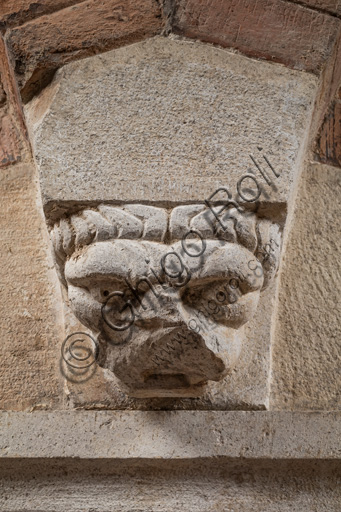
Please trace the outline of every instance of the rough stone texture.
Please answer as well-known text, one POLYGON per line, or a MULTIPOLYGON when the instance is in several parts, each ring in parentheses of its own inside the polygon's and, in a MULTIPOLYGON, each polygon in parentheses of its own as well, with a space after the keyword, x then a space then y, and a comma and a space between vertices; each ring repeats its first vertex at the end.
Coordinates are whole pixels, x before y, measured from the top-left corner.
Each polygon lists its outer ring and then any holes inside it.
MULTIPOLYGON (((244 326, 245 334, 240 355, 233 371, 224 379, 218 382, 209 381, 205 387, 202 396, 197 398, 164 397, 150 398, 134 398, 122 390, 122 383, 111 371, 94 364, 83 370, 72 369, 62 359, 61 350, 59 354, 61 373, 66 377, 65 386, 66 398, 68 407, 82 409, 114 409, 123 410, 127 409, 144 410, 234 410, 238 409, 247 410, 263 410, 269 407, 269 376, 270 370, 272 313, 275 288, 274 283, 261 294, 255 316, 244 326)), ((76 318, 68 305, 66 295, 64 304, 65 310, 65 328, 68 335, 78 331, 90 333, 76 318)), ((161 354, 162 366, 173 350, 174 345, 168 348, 161 354)), ((210 315, 206 313, 207 319, 199 313, 200 322, 199 326, 204 326, 211 321, 210 315)), ((88 339, 84 339, 84 345, 94 353, 94 346, 88 339)), ((87 365, 94 361, 90 353, 87 365)), ((71 363, 77 363, 71 359, 71 363)))
POLYGON ((37 186, 37 175, 33 164, 15 163, 29 161, 31 157, 26 136, 26 131, 18 93, 5 46, 1 36, 0 41, 0 71, 3 87, 0 91, 0 167, 2 167, 0 175, 0 229, 1 235, 0 258, 0 332, 1 342, 0 407, 4 409, 21 410, 33 408, 46 408, 58 406, 62 399, 62 382, 56 362, 58 358, 57 347, 60 340, 60 326, 57 327, 56 309, 59 299, 59 293, 54 273, 51 271, 53 263, 47 249, 48 240, 41 207, 41 201, 37 186))
POLYGON ((0 335, 1 341, 0 408, 15 410, 58 407, 62 399, 62 381, 58 366, 59 347, 63 334, 61 314, 58 310, 60 299, 58 287, 53 269, 53 263, 48 250, 47 234, 41 209, 41 203, 37 187, 37 179, 33 165, 18 164, 3 169, 0 174, 0 230, 1 234, 0 257, 0 335))
POLYGON ((339 25, 339 20, 329 15, 317 12, 295 4, 279 0, 261 0, 251 3, 247 0, 175 0, 175 12, 172 24, 174 32, 182 35, 225 46, 235 48, 248 55, 263 58, 284 64, 294 68, 319 73, 331 52, 332 44, 335 39, 339 25))
MULTIPOLYGON (((155 344, 144 356, 139 346, 129 354, 129 346, 135 347, 138 336, 142 334, 141 327, 151 329, 147 318, 150 311, 134 310, 136 323, 131 330, 120 333, 108 328, 95 304, 105 301, 105 293, 115 290, 129 291, 118 280, 111 281, 108 271, 112 274, 112 264, 115 260, 115 275, 122 259, 119 252, 109 243, 104 240, 89 248, 92 255, 99 251, 102 255, 109 250, 108 257, 87 257, 87 245, 83 248, 76 248, 74 255, 67 258, 67 274, 70 302, 65 294, 65 323, 67 334, 78 332, 91 332, 84 328, 84 324, 89 326, 93 334, 98 328, 106 340, 104 345, 100 346, 99 364, 110 369, 110 371, 93 364, 94 344, 87 336, 74 336, 60 349, 66 360, 61 360, 61 370, 66 379, 66 395, 70 406, 78 408, 145 409, 251 409, 263 409, 267 407, 269 390, 268 385, 270 364, 271 316, 275 287, 274 281, 269 285, 267 275, 273 281, 272 268, 273 256, 281 243, 277 240, 278 246, 270 244, 271 256, 263 262, 264 291, 260 295, 256 314, 252 318, 252 309, 248 311, 248 323, 236 332, 234 343, 236 348, 242 349, 234 368, 225 379, 219 382, 208 382, 200 398, 152 398, 147 399, 140 396, 198 396, 199 388, 187 390, 183 387, 176 392, 174 385, 156 393, 154 382, 148 382, 149 392, 139 393, 140 398, 134 400, 129 394, 137 397, 138 371, 145 366, 156 365, 159 374, 167 370, 167 365, 173 361, 176 365, 182 362, 173 357, 180 355, 179 339, 190 353, 187 337, 174 336, 174 341, 163 347, 160 338, 153 333, 155 344), (79 363, 72 356, 69 344, 77 338, 82 340, 83 350, 90 350, 86 361, 79 363), (128 382, 135 393, 122 393, 122 383, 111 371, 116 364, 119 368, 127 364, 126 358, 129 364, 125 371, 118 372, 121 379, 128 382), (117 350, 122 348, 115 344, 123 342, 122 351, 127 357, 117 363, 117 350), (111 250, 116 250, 117 258, 110 257, 111 250), (74 313, 80 318, 83 324, 77 322, 74 313)), ((207 305, 212 293, 222 292, 219 288, 214 291, 211 286, 206 286, 194 311, 195 325, 190 324, 194 332, 199 331, 209 338, 215 337, 219 331, 215 322, 216 318, 207 305)), ((164 289, 159 287, 149 270, 159 273, 161 253, 152 242, 138 242, 142 244, 140 252, 153 246, 150 256, 151 263, 145 266, 147 278, 153 282, 153 286, 162 298, 181 306, 182 301, 177 302, 177 288, 164 289)), ((69 253, 73 243, 73 235, 69 232, 68 222, 64 219, 53 228, 52 238, 57 250, 56 257, 62 280, 64 275, 65 250, 69 253)), ((154 301, 157 313, 154 319, 159 318, 154 330, 161 332, 162 322, 171 323, 170 303, 166 308, 160 298, 160 303, 154 301)), ((263 220, 258 223, 259 246, 264 247, 266 237, 276 237, 277 230, 271 232, 271 221, 263 220)), ((93 236, 100 239, 104 235, 110 235, 110 226, 100 217, 96 221, 96 232, 92 233, 87 243, 90 243, 93 236)), ((79 224, 80 215, 72 215, 72 223, 75 228, 76 240, 80 241, 79 234, 86 235, 86 222, 79 224)), ((183 260, 190 259, 184 255, 179 243, 171 244, 183 260)), ((117 323, 117 313, 112 315, 110 306, 106 317, 110 322, 117 323)), ((132 250, 137 243, 120 239, 121 250, 124 244, 132 250)), ((133 209, 135 214, 140 211, 141 205, 125 205, 125 209, 129 210, 133 209)), ((93 211, 85 211, 84 220, 90 221, 97 212, 93 211)), ((140 301, 145 304, 147 297, 153 305, 154 294, 150 292, 140 301)), ((134 271, 134 249, 127 264, 134 271)), ((232 319, 226 307, 223 314, 229 317, 223 321, 227 323, 232 319)), ((234 294, 240 291, 232 288, 228 296, 234 301, 234 294)), ((222 347, 231 344, 232 338, 223 339, 222 347)), ((112 207, 104 207, 107 213, 118 210, 112 207)), ((193 209, 193 205, 189 207, 179 207, 180 211, 193 209)), ((251 218, 242 220, 242 225, 252 222, 251 218)), ((142 291, 143 287, 134 281, 135 287, 142 291)), ((214 311, 222 314, 222 309, 215 306, 214 311)), ((120 274, 125 275, 127 270, 122 266, 120 274)), ((129 272, 128 280, 134 279, 134 274, 129 272)), ((262 261, 261 250, 256 256, 262 261)), ((237 257, 233 265, 241 264, 237 257)), ((144 264, 144 259, 140 258, 139 266, 144 264)), ((233 254, 242 248, 237 245, 233 254)), ((256 272, 258 276, 260 269, 260 262, 256 272)), ((212 245, 213 239, 205 242, 212 245)), ((227 217, 221 216, 225 223, 227 217)), ((232 235, 230 228, 226 233, 232 235)), ((190 365, 189 371, 193 373, 193 369, 190 365)), ((263 278, 252 281, 257 281, 262 282, 263 278)), ((230 209, 229 215, 234 215, 230 209)), ((250 300, 255 302, 255 296, 250 300)), ((184 275, 189 276, 187 270, 184 275)), ((142 207, 147 210, 151 207, 142 207)))
MULTIPOLYGON (((295 171, 296 160, 309 118, 316 85, 314 77, 268 63, 259 62, 199 43, 162 38, 154 39, 68 65, 59 71, 52 85, 26 111, 40 171, 43 200, 47 217, 53 220, 61 214, 62 208, 70 210, 75 201, 85 206, 105 202, 137 202, 165 206, 202 202, 221 186, 227 186, 235 197, 237 181, 246 173, 253 173, 262 188, 261 202, 284 207, 295 171), (251 159, 251 154, 272 181, 272 186, 268 185, 251 159), (280 177, 275 176, 263 157, 268 159, 280 177)), ((251 181, 244 184, 252 188, 251 197, 256 193, 251 181)))
POLYGON ((332 105, 330 110, 325 119, 322 126, 316 150, 319 160, 325 163, 341 167, 341 100, 336 100, 332 105))
MULTIPOLYGON (((132 412, 100 413, 84 412, 0 414, 0 508, 4 511, 66 511, 169 511, 173 510, 255 512, 339 512, 341 499, 340 438, 340 415, 335 413, 311 414, 273 413, 174 413, 132 412)), ((338 276, 336 243, 338 238, 339 171, 325 166, 312 166, 308 180, 305 175, 282 277, 284 289, 280 296, 279 329, 273 364, 274 385, 273 406, 281 408, 338 408, 339 352, 336 343, 340 338, 337 324, 338 276)), ((48 246, 42 211, 32 166, 14 165, 3 169, 0 178, 2 244, 0 251, 0 270, 2 363, 0 407, 19 410, 61 407, 60 344, 64 336, 59 294, 48 246)), ((68 406, 111 407, 110 394, 114 388, 118 406, 136 407, 136 402, 126 400, 116 382, 108 380, 96 369, 86 388, 68 386, 68 406)), ((296 104, 280 89, 277 98, 284 97, 277 120, 296 120, 300 127, 279 125, 279 131, 301 140, 309 116, 303 115, 313 96, 314 82, 301 88, 300 97, 309 96, 296 104)), ((12 76, 0 89, 0 107, 8 108, 7 135, 14 126, 20 139, 24 130, 17 100, 6 103, 7 98, 16 96, 12 76)), ((224 381, 206 402, 158 402, 158 407, 227 407, 222 398, 227 389, 235 406, 238 401, 224 381)), ((256 346, 244 353, 242 364, 259 363, 260 382, 267 381, 268 357, 256 346)), ((268 406, 264 388, 254 389, 255 382, 240 375, 236 387, 253 396, 252 406, 268 406)), ((5 164, 23 156, 14 135, 0 148, 7 153, 5 164)), ((267 212, 283 222, 286 197, 285 193, 267 212)), ((271 295, 257 307, 257 324, 268 315, 271 295)), ((289 168, 298 153, 296 146, 283 165, 289 168)), ((287 90, 296 89, 300 78, 286 82, 287 90)), ((182 231, 182 219, 172 224, 172 233, 182 231)), ((156 226, 151 222, 145 233, 153 239, 156 226)), ((141 213, 140 205, 131 205, 133 215, 141 213)), ((201 221, 194 216, 189 222, 198 227, 201 221)), ((236 121, 242 131, 251 121, 246 117, 244 126, 236 121)), ((67 327, 76 326, 76 322, 67 317, 67 327)), ((149 404, 142 400, 138 406, 147 408, 149 404)), ((164 240, 165 232, 162 225, 160 240, 164 240)), ((38 12, 41 5, 38 0, 34 8, 38 12)), ((25 2, 16 3, 19 12, 25 2)), ((96 137, 101 119, 93 132, 96 137)), ((127 229, 124 222, 117 231, 127 229)), ((141 223, 135 222, 136 233, 141 223)), ((250 407, 250 402, 237 405, 250 407)), ((269 134, 275 125, 268 126, 269 134)))
POLYGON ((8 459, 15 458, 47 459, 56 457, 65 458, 98 459, 201 459, 210 458, 277 459, 339 459, 341 454, 341 423, 340 413, 246 412, 242 411, 228 412, 172 411, 158 412, 129 411, 119 412, 64 411, 54 412, 37 411, 33 413, 1 412, 0 417, 1 434, 0 441, 0 457, 8 459))
POLYGON ((8 34, 7 39, 15 64, 15 68, 24 101, 28 100, 48 82, 56 69, 68 62, 147 38, 161 32, 163 25, 162 17, 159 5, 155 0, 141 0, 137 3, 133 0, 88 0, 81 3, 61 10, 53 14, 44 16, 13 29, 8 34))
POLYGON ((341 339, 340 322, 340 297, 341 293, 339 248, 340 240, 341 170, 320 164, 312 164, 305 169, 300 183, 292 229, 287 245, 282 270, 278 306, 278 320, 273 350, 272 389, 271 407, 290 409, 339 409, 341 405, 340 394, 341 339))
POLYGON ((4 0, 0 5, 0 29, 3 29, 22 24, 42 15, 52 13, 59 10, 77 3, 81 3, 82 0, 4 0))
POLYGON ((210 460, 201 459, 192 461, 175 460, 131 461, 80 460, 75 459, 53 460, 2 460, 0 471, 1 483, 1 503, 3 512, 33 511, 80 512, 107 511, 124 512, 172 512, 176 510, 193 512, 340 512, 340 483, 341 471, 340 464, 335 461, 318 461, 218 460, 214 458, 210 460))

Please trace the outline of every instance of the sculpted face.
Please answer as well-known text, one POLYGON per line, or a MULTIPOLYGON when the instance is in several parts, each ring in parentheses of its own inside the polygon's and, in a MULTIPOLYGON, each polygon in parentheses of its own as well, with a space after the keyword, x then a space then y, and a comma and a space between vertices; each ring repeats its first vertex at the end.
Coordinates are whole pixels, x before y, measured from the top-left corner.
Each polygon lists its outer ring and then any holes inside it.
POLYGON ((255 215, 243 215, 235 209, 228 210, 222 223, 218 224, 213 216, 209 220, 204 205, 193 205, 174 208, 169 219, 166 210, 139 205, 133 205, 122 208, 103 206, 93 210, 85 210, 59 222, 54 228, 52 236, 62 279, 67 287, 70 304, 77 318, 97 335, 100 348, 99 364, 115 373, 133 396, 195 396, 208 380, 218 381, 233 369, 242 348, 243 327, 252 317, 256 310, 261 291, 276 270, 279 242, 278 227, 268 221, 257 222, 255 215), (273 250, 265 252, 261 249, 270 245, 273 250))

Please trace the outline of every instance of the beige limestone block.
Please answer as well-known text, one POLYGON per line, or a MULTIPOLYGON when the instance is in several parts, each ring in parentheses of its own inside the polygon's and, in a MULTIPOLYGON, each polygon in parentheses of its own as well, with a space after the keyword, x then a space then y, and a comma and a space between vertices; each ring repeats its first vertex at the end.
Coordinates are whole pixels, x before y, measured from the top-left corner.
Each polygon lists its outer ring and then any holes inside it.
POLYGON ((341 286, 340 273, 341 269, 340 250, 341 228, 340 224, 341 204, 341 170, 330 166, 312 163, 306 167, 300 181, 291 230, 288 240, 280 280, 277 320, 273 351, 271 408, 280 409, 340 409, 341 369, 341 353, 340 306, 341 286))
POLYGON ((282 459, 339 459, 341 451, 340 438, 341 431, 340 412, 322 413, 305 413, 281 411, 264 412, 246 411, 171 411, 38 411, 33 413, 4 412, 0 414, 0 425, 2 434, 0 440, 0 455, 1 459, 14 458, 44 458, 119 459, 203 459, 207 458, 282 459))
POLYGON ((1 339, 0 409, 18 410, 60 407, 62 396, 62 381, 58 366, 59 362, 59 344, 63 336, 63 329, 60 307, 60 293, 48 244, 48 237, 37 186, 37 179, 33 165, 17 164, 2 171, 0 178, 0 230, 1 234, 0 255, 0 334, 1 339))
POLYGON ((51 412, 39 411, 32 413, 0 413, 0 506, 5 512, 52 510, 58 512, 101 511, 140 512, 182 510, 188 512, 215 512, 219 511, 256 512, 340 512, 340 413, 243 412, 155 411, 67 411, 51 412))

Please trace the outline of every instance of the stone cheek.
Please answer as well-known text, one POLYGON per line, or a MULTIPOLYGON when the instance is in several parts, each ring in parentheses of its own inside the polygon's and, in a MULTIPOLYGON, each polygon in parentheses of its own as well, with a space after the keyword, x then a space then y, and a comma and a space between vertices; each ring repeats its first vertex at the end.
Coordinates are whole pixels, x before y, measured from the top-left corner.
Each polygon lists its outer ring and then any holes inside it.
MULTIPOLYGON (((204 238, 199 231, 188 230, 181 240, 173 240, 175 219, 181 219, 187 210, 203 213, 199 205, 175 208, 170 215, 170 222, 166 210, 142 205, 128 205, 122 208, 100 205, 96 210, 84 210, 57 222, 51 232, 61 279, 68 289, 68 296, 73 313, 99 339, 99 364, 115 373, 129 393, 134 396, 198 396, 208 380, 219 381, 232 371, 242 350, 243 338, 243 327, 255 314, 261 291, 277 270, 280 242, 279 227, 266 220, 258 220, 253 214, 235 223, 233 230, 228 224, 229 237, 220 237, 211 218, 211 239, 204 238), (268 244, 272 249, 267 253, 262 251, 268 244)), ((230 209, 231 219, 236 209, 230 209)))

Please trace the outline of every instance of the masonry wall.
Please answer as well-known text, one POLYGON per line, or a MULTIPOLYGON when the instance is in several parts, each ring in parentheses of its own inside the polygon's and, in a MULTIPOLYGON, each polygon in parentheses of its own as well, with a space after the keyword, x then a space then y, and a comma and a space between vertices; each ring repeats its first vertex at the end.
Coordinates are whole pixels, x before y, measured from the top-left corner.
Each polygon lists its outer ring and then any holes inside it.
POLYGON ((291 2, 257 2, 257 11, 250 11, 247 2, 204 3, 178 2, 159 5, 152 1, 139 2, 135 5, 112 2, 35 2, 5 2, 2 7, 1 78, 2 85, 1 126, 2 248, 2 374, 2 408, 9 410, 28 410, 32 408, 63 408, 67 406, 63 397, 62 380, 58 365, 58 348, 62 340, 60 325, 60 292, 49 251, 48 238, 40 202, 39 185, 22 114, 22 105, 49 82, 54 71, 66 62, 170 31, 235 49, 252 57, 267 59, 317 74, 320 78, 320 88, 315 107, 306 166, 298 183, 296 202, 281 271, 281 285, 278 306, 273 364, 272 407, 278 408, 317 409, 339 407, 337 373, 337 298, 339 293, 337 243, 339 234, 337 226, 340 149, 339 74, 339 22, 337 9, 331 1, 319 6, 314 1, 305 7, 291 2), (217 21, 217 11, 227 22, 217 21), (232 33, 239 25, 238 40, 232 33), (287 38, 286 32, 289 28, 294 37, 287 38))
MULTIPOLYGON (((270 411, 305 412, 314 411, 322 413, 340 411, 340 279, 341 261, 339 253, 341 191, 341 8, 339 2, 331 0, 307 0, 303 1, 263 0, 254 3, 244 0, 167 0, 163 1, 73 0, 7 0, 0 5, 0 234, 0 328, 1 334, 0 409, 7 412, 72 411, 74 405, 65 391, 65 381, 60 369, 60 350, 64 338, 61 291, 53 263, 42 205, 38 176, 22 108, 50 83, 57 69, 70 62, 157 36, 173 34, 226 48, 256 60, 266 60, 318 77, 318 89, 303 159, 290 208, 290 222, 286 229, 275 318, 271 368, 270 411)), ((120 462, 129 479, 122 479, 120 466, 115 472, 103 462, 93 462, 88 453, 83 467, 68 458, 61 463, 53 456, 49 461, 38 453, 34 458, 42 457, 43 463, 27 461, 27 456, 10 456, 1 468, 5 483, 3 496, 9 498, 7 510, 39 510, 39 503, 30 493, 30 479, 36 477, 45 492, 43 500, 45 509, 65 509, 62 471, 70 472, 68 492, 71 498, 67 505, 70 510, 81 510, 88 497, 86 485, 92 491, 91 506, 107 511, 114 497, 124 510, 153 510, 168 510, 181 506, 196 510, 232 510, 339 510, 338 478, 339 462, 329 463, 328 457, 293 462, 294 455, 282 463, 268 454, 243 463, 234 454, 218 465, 208 456, 204 466, 196 456, 188 462, 146 462, 143 455, 140 461, 120 462), (113 477, 118 487, 113 489, 108 482, 113 477), (138 486, 139 490, 131 500, 128 495, 138 486), (19 478, 14 490, 10 479, 19 478)))

